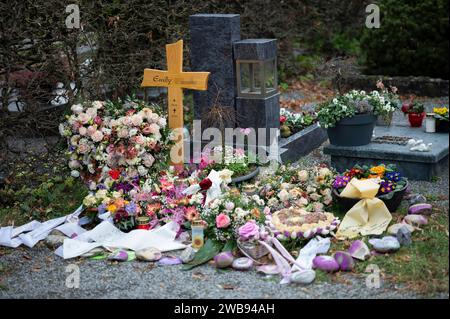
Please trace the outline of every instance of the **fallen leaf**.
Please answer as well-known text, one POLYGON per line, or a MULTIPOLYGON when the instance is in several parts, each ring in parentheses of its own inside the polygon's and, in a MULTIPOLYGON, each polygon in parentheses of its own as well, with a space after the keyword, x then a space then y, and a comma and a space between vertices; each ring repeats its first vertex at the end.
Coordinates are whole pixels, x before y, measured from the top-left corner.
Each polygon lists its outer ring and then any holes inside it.
POLYGON ((217 285, 220 288, 226 290, 233 290, 237 288, 238 287, 228 284, 219 285, 221 284, 217 285))
POLYGON ((200 272, 195 272, 192 274, 192 278, 200 280, 204 280, 208 277, 207 276, 200 272))

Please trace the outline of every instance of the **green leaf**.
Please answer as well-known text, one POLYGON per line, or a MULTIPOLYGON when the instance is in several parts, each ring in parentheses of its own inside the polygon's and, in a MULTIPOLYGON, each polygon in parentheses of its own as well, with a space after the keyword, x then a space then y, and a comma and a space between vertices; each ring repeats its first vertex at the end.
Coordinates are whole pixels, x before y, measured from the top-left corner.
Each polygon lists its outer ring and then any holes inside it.
POLYGON ((232 240, 228 240, 230 241, 227 241, 222 250, 224 252, 229 251, 233 251, 237 246, 237 245, 236 241, 232 240))
POLYGON ((182 270, 189 270, 207 262, 220 252, 223 246, 221 243, 208 239, 205 243, 203 247, 199 249, 194 258, 193 261, 188 264, 185 264, 182 268, 182 270))

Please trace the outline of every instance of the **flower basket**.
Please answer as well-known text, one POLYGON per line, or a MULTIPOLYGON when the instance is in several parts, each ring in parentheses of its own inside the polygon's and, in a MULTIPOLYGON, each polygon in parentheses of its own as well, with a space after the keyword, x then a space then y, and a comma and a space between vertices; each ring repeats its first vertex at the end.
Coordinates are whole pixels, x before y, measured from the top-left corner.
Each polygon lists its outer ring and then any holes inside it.
POLYGON ((238 240, 237 243, 238 248, 240 249, 243 254, 257 260, 268 254, 269 252, 267 248, 256 241, 242 241, 238 240))
MULTIPOLYGON (((391 193, 378 196, 376 197, 383 201, 390 212, 395 212, 400 205, 402 201, 408 187, 408 182, 406 179, 406 184, 402 188, 395 191, 391 193)), ((333 189, 333 196, 334 200, 342 206, 347 211, 351 209, 356 203, 360 201, 360 199, 349 198, 341 197, 339 193, 336 189, 333 189)))
POLYGON ((328 136, 331 144, 339 146, 357 146, 366 145, 370 143, 372 138, 374 128, 376 120, 375 116, 371 114, 357 114, 357 115, 350 117, 345 118, 336 123, 335 127, 327 129, 328 136))

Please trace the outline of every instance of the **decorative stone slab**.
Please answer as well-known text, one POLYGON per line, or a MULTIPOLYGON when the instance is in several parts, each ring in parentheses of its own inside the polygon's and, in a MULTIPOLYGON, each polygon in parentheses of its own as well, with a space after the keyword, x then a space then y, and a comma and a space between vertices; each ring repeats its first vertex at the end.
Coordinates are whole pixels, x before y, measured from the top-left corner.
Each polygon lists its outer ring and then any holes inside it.
POLYGON ((299 158, 308 154, 313 150, 317 148, 324 142, 327 140, 327 135, 326 131, 317 124, 314 124, 292 135, 287 138, 280 138, 279 143, 280 148, 284 149, 281 154, 281 158, 284 163, 289 162, 296 162, 299 158))
POLYGON ((363 146, 359 146, 355 147, 328 145, 324 148, 324 153, 331 155, 331 165, 340 172, 357 164, 364 165, 375 165, 380 163, 391 164, 395 164, 400 172, 405 176, 412 180, 431 180, 433 176, 439 176, 448 164, 449 148, 449 135, 444 133, 425 133, 423 128, 415 128, 398 126, 386 127, 377 127, 374 132, 375 136, 407 136, 416 140, 422 139, 425 144, 432 143, 431 151, 427 152, 422 152, 410 151, 408 146, 397 145, 395 144, 373 143, 363 146))

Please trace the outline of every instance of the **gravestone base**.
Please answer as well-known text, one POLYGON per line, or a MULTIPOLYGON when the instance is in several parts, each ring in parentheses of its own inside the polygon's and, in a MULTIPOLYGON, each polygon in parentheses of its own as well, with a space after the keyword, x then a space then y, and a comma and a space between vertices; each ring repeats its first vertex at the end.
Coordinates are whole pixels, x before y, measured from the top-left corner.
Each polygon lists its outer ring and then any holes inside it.
POLYGON ((371 143, 367 145, 354 147, 344 146, 327 145, 324 149, 324 153, 331 155, 331 164, 338 172, 342 172, 351 167, 357 164, 362 165, 395 164, 398 171, 411 180, 423 180, 430 181, 434 177, 441 175, 448 168, 449 152, 449 135, 441 133, 425 133, 423 128, 414 128, 398 126, 391 127, 376 127, 374 133, 376 137, 387 136, 406 137, 416 139, 414 140, 422 139, 425 144, 432 143, 431 151, 427 152, 410 151, 410 146, 404 145, 381 143, 371 143))
POLYGON ((281 158, 283 163, 294 162, 300 159, 300 157, 307 155, 313 150, 319 147, 324 142, 327 140, 327 132, 316 123, 292 135, 287 138, 280 138, 279 142, 279 146, 281 151, 281 158))
MULTIPOLYGON (((236 111, 239 116, 237 119, 237 126, 243 128, 254 128, 257 134, 258 132, 258 128, 266 128, 266 145, 270 146, 272 143, 270 132, 271 127, 267 127, 267 123, 275 123, 274 128, 279 130, 279 119, 280 113, 279 98, 280 94, 278 93, 274 95, 263 99, 260 98, 256 99, 241 97, 236 97, 236 111)), ((276 138, 274 135, 272 138, 276 138)))

